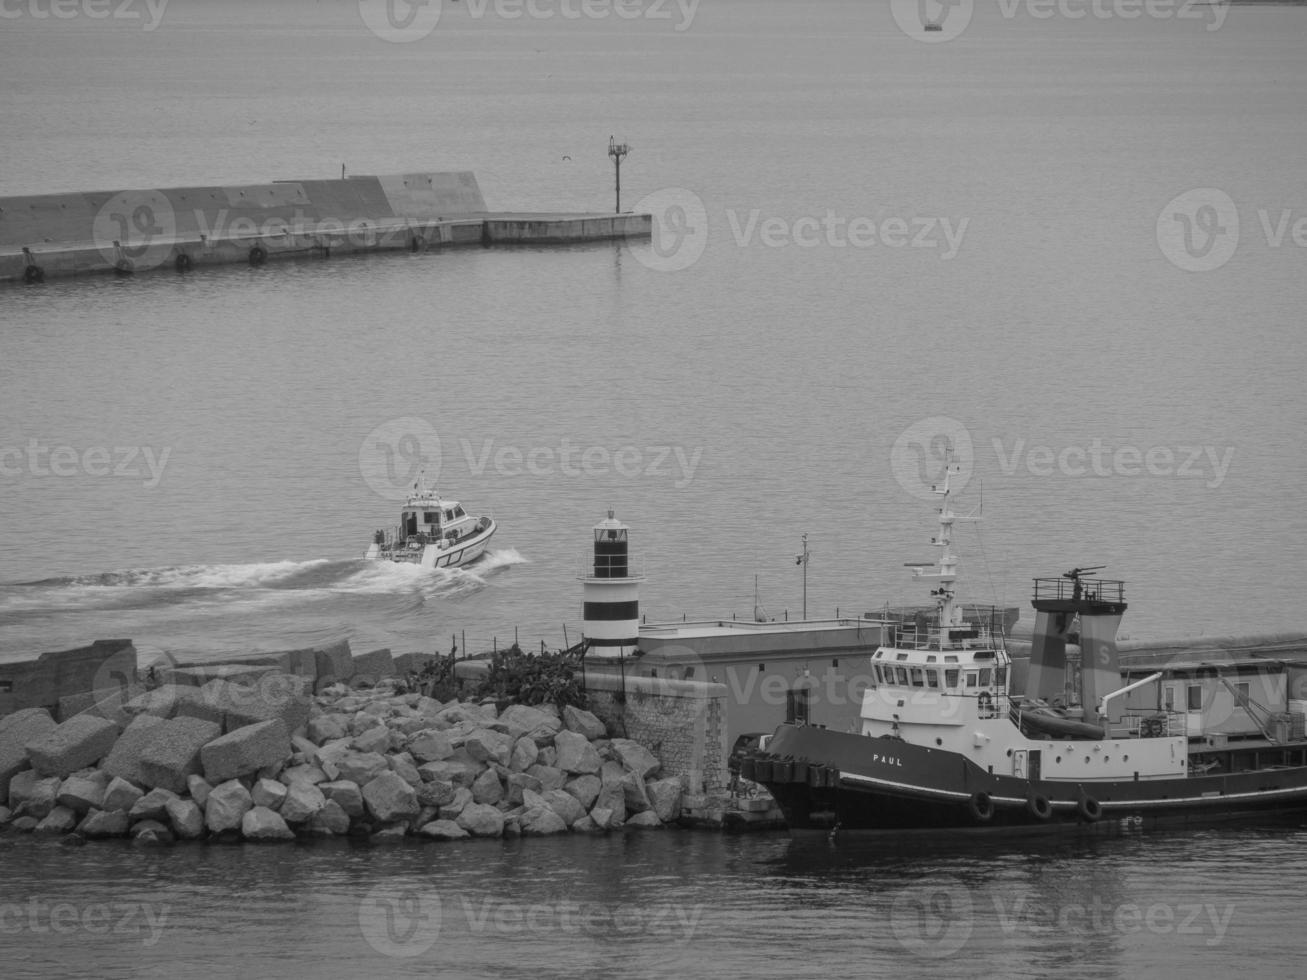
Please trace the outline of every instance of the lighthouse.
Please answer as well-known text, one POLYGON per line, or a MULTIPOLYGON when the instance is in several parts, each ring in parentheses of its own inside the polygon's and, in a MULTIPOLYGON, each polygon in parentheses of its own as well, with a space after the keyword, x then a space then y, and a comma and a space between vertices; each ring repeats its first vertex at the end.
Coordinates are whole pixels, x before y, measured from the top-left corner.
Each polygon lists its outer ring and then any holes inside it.
POLYGON ((619 658, 632 654, 638 645, 639 609, 639 584, 644 580, 642 575, 632 573, 629 549, 629 527, 615 519, 614 512, 609 510, 607 519, 594 526, 593 565, 590 571, 580 576, 583 586, 583 636, 589 643, 589 657, 594 659, 619 658))

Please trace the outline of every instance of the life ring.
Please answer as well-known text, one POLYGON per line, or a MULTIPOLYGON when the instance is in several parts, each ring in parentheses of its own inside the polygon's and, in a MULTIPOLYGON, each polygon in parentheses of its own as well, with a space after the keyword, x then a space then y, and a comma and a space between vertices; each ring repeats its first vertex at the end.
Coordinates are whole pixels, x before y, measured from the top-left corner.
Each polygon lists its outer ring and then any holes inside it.
POLYGON ((34 264, 26 266, 24 270, 24 282, 28 284, 40 283, 44 281, 44 272, 42 268, 34 264))
POLYGON ((267 258, 267 251, 261 247, 256 245, 249 252, 248 259, 251 266, 257 267, 263 265, 267 258))
POLYGON ((1102 814, 1102 806, 1097 800, 1087 795, 1082 793, 1077 802, 1077 811, 1080 817, 1086 821, 1092 823, 1098 821, 1102 814))
POLYGON ((184 252, 179 252, 176 257, 174 263, 176 271, 184 273, 191 270, 192 266, 192 260, 188 254, 184 252))
POLYGON ((1046 820, 1052 815, 1052 807, 1048 798, 1041 794, 1035 793, 1030 796, 1027 802, 1028 811, 1039 820, 1046 820))
POLYGON ((994 815, 994 805, 992 799, 988 793, 982 791, 973 794, 968 801, 968 809, 973 819, 979 822, 988 822, 994 815))

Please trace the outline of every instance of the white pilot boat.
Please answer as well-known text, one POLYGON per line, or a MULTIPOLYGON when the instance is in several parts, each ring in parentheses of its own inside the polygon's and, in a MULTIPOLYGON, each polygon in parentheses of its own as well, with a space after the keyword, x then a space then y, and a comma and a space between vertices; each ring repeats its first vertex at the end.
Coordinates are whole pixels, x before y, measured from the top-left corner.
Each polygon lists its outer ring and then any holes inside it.
POLYGON ((402 508, 400 526, 377 530, 364 558, 415 564, 424 569, 453 568, 468 564, 483 554, 497 526, 490 516, 473 516, 467 513, 458 501, 442 497, 434 488, 429 488, 420 480, 402 508))

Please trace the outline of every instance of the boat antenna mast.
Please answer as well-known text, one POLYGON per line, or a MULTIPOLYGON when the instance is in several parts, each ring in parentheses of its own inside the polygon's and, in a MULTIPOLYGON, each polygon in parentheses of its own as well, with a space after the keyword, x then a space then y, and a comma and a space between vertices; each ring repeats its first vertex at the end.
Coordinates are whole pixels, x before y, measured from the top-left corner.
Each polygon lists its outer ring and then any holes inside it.
POLYGON ((954 521, 981 520, 978 511, 968 515, 957 515, 951 508, 951 478, 962 471, 950 444, 947 453, 942 483, 933 485, 930 490, 943 498, 938 510, 940 527, 936 537, 930 543, 941 548, 941 555, 936 564, 909 564, 916 577, 938 579, 939 587, 931 592, 936 599, 941 638, 947 642, 947 628, 962 625, 962 609, 956 605, 955 585, 959 558, 952 550, 953 527, 954 521))

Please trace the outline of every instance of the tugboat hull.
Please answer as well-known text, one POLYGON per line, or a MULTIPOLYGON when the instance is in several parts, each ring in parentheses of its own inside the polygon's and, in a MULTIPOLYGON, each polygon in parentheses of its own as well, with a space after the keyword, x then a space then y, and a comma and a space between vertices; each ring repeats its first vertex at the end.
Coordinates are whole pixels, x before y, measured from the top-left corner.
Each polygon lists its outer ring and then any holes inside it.
POLYGON ((989 773, 956 753, 916 745, 888 737, 875 738, 787 724, 778 729, 767 754, 753 759, 755 777, 774 796, 794 834, 957 829, 976 831, 1075 831, 1110 833, 1123 829, 1201 823, 1277 813, 1307 812, 1307 744, 1263 750, 1267 758, 1274 751, 1301 764, 1228 773, 1162 779, 1086 781, 1040 780, 989 773))

